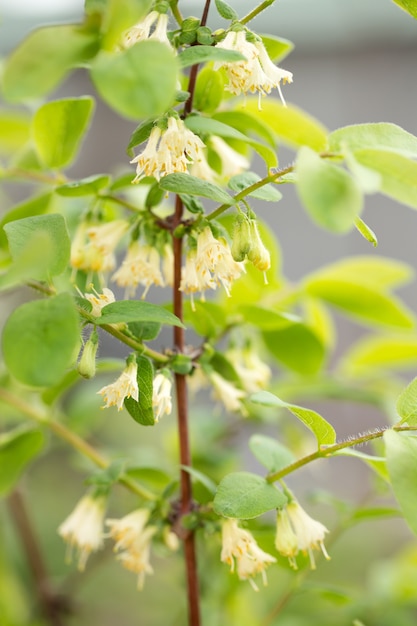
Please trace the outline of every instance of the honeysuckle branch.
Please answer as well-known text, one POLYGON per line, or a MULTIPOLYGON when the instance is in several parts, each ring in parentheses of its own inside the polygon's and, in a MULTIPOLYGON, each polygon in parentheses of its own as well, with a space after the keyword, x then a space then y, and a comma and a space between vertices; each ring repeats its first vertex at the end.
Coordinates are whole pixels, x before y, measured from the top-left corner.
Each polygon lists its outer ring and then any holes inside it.
MULTIPOLYGON (((26 401, 5 389, 0 389, 0 400, 13 407, 41 426, 46 427, 58 437, 91 461, 95 465, 101 469, 107 469, 110 465, 109 460, 103 456, 93 447, 78 435, 70 430, 62 423, 52 419, 47 415, 34 407, 26 401)), ((147 500, 156 500, 157 496, 147 489, 139 484, 128 476, 123 475, 117 480, 135 494, 147 500)))
POLYGON ((331 445, 321 447, 313 453, 307 455, 278 471, 268 475, 266 478, 267 482, 272 483, 277 481, 306 465, 318 459, 331 457, 335 453, 341 450, 365 443, 375 439, 381 438, 386 431, 392 429, 398 432, 413 431, 417 431, 417 426, 405 426, 395 425, 380 428, 376 431, 370 432, 342 442, 331 445))
MULTIPOLYGON (((270 174, 242 190, 234 196, 235 204, 244 200, 245 197, 250 194, 266 185, 277 181, 281 177, 293 171, 294 169, 294 165, 292 165, 270 174)), ((215 219, 232 206, 228 204, 223 204, 215 210, 205 216, 205 219, 210 220, 215 219)))
POLYGON ((264 10, 271 6, 275 1, 276 0, 265 0, 256 7, 249 13, 240 20, 239 20, 241 24, 246 24, 256 17, 258 15, 264 10))

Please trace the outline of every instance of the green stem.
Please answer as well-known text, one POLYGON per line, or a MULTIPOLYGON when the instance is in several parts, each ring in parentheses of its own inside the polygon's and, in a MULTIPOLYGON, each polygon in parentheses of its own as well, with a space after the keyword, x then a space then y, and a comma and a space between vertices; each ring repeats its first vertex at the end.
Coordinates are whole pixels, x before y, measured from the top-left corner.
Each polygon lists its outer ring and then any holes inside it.
POLYGON ((123 199, 116 196, 109 194, 98 195, 98 199, 113 202, 127 209, 128 210, 137 214, 139 211, 138 207, 127 201, 123 199))
POLYGON ((183 18, 181 13, 178 7, 178 0, 171 0, 170 2, 170 6, 173 17, 175 18, 179 26, 181 26, 183 21, 183 18))
MULTIPOLYGON (((265 177, 254 183, 240 192, 234 196, 234 199, 236 204, 244 199, 248 195, 261 188, 267 184, 275 182, 281 177, 293 171, 295 166, 291 165, 265 177)), ((211 213, 204 217, 208 220, 215 219, 224 212, 228 209, 230 209, 230 204, 223 204, 211 213)))
POLYGON ((337 451, 365 443, 372 440, 380 438, 383 436, 384 432, 391 428, 397 432, 412 431, 416 431, 417 427, 409 426, 398 426, 386 427, 382 428, 377 431, 361 435, 353 439, 339 443, 319 448, 317 451, 300 459, 278 471, 268 475, 266 478, 267 482, 272 483, 277 481, 306 465, 318 459, 330 457, 337 451))
MULTIPOLYGON (((110 466, 110 462, 86 441, 70 430, 62 423, 51 419, 46 415, 21 398, 4 389, 0 389, 0 400, 17 409, 25 415, 42 426, 47 428, 57 436, 79 452, 101 469, 105 469, 110 466)), ((122 476, 118 481, 123 484, 130 490, 136 494, 148 500, 155 500, 156 496, 151 492, 127 476, 122 476)))
POLYGON ((241 24, 246 24, 256 17, 258 15, 264 10, 268 8, 270 6, 276 1, 274 0, 265 0, 244 17, 240 20, 239 20, 241 24))

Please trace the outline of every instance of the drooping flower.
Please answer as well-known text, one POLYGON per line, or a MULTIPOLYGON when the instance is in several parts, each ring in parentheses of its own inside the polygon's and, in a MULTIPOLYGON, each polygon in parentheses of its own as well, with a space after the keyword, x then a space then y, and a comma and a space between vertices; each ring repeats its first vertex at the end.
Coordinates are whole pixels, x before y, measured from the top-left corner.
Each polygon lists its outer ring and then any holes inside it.
POLYGON ((146 176, 153 176, 159 181, 165 175, 178 172, 187 173, 187 166, 202 158, 202 151, 205 145, 200 138, 187 128, 182 120, 171 115, 168 120, 168 126, 166 130, 162 130, 157 126, 153 127, 147 144, 144 150, 130 162, 137 163, 136 178, 131 182, 137 182, 146 176))
POLYGON ((227 380, 215 371, 209 373, 209 378, 212 384, 213 384, 214 396, 222 402, 228 412, 241 412, 244 416, 247 412, 246 409, 242 403, 242 400, 246 397, 246 393, 242 389, 238 389, 233 383, 227 380))
POLYGON ((194 299, 193 297, 195 292, 201 292, 203 297, 205 290, 210 289, 216 289, 216 283, 212 277, 210 272, 208 271, 203 274, 197 271, 197 255, 196 250, 189 250, 185 259, 185 265, 182 269, 182 273, 180 285, 180 291, 181 291, 191 296, 191 306, 193 311, 195 310, 194 299))
POLYGON ((311 570, 316 568, 313 550, 321 549, 323 554, 326 559, 330 559, 324 545, 324 540, 325 536, 329 531, 322 523, 310 517, 295 498, 287 504, 284 508, 278 511, 275 545, 278 551, 284 556, 288 557, 291 566, 295 569, 297 569, 296 557, 299 552, 309 555, 311 570))
POLYGON ((212 135, 209 140, 210 145, 220 158, 221 166, 221 177, 227 180, 236 175, 241 173, 249 168, 250 164, 247 158, 235 150, 221 138, 215 135, 212 135))
POLYGON ((238 278, 244 270, 243 265, 236 262, 232 257, 229 245, 224 238, 216 239, 213 235, 211 229, 207 225, 199 234, 197 238, 196 270, 201 282, 209 282, 207 277, 211 276, 212 280, 217 284, 221 283, 225 289, 228 296, 230 296, 230 290, 232 282, 238 278))
POLYGON ((79 226, 76 233, 72 244, 70 264, 74 269, 81 270, 88 272, 106 272, 112 270, 115 265, 115 256, 114 252, 119 242, 130 226, 125 220, 115 220, 114 221, 94 226, 90 226, 84 223, 79 226))
POLYGON ((80 375, 87 379, 94 377, 96 372, 96 356, 98 348, 98 334, 96 329, 94 328, 85 344, 83 348, 82 353, 77 366, 77 370, 80 375))
POLYGON ((276 558, 260 549, 254 538, 250 532, 239 527, 236 519, 228 519, 222 523, 222 542, 221 561, 229 565, 232 573, 236 568, 238 576, 241 580, 248 580, 253 588, 258 592, 258 587, 253 579, 259 572, 262 576, 264 585, 267 585, 266 569, 270 564, 276 562, 276 558))
POLYGON ((172 411, 172 382, 165 374, 160 372, 155 377, 153 381, 153 387, 152 406, 153 406, 155 422, 158 422, 163 415, 169 415, 172 411))
POLYGON ((122 565, 128 570, 138 574, 138 589, 142 590, 144 583, 146 574, 153 574, 153 569, 150 563, 150 554, 151 540, 157 529, 153 526, 147 524, 150 514, 149 510, 145 509, 138 509, 120 519, 110 519, 106 520, 106 525, 110 527, 109 535, 115 542, 114 551, 118 553, 117 559, 121 561, 122 565))
POLYGON ((125 259, 119 269, 113 274, 112 279, 119 287, 125 287, 127 296, 130 297, 134 296, 136 289, 139 284, 143 285, 146 288, 141 298, 145 298, 151 285, 164 286, 165 284, 160 268, 160 256, 158 250, 151 246, 135 240, 129 247, 125 259))
POLYGON ((265 388, 268 384, 271 377, 271 370, 268 365, 261 360, 253 348, 248 346, 242 349, 234 348, 229 349, 226 354, 227 358, 233 365, 241 381, 244 388, 247 393, 253 393, 265 388))
POLYGON ((284 106, 285 104, 280 87, 280 83, 292 82, 292 73, 277 67, 271 61, 261 40, 251 33, 241 30, 237 31, 229 31, 224 40, 215 45, 218 47, 237 51, 246 57, 246 60, 231 62, 217 62, 214 66, 215 70, 221 67, 225 68, 229 82, 226 89, 236 95, 259 92, 259 109, 261 96, 269 94, 273 88, 277 88, 284 106), (254 42, 248 41, 247 35, 253 38, 254 42))
POLYGON ((97 392, 104 397, 105 406, 104 409, 114 405, 117 406, 119 411, 123 409, 123 405, 125 398, 133 397, 138 402, 139 395, 139 391, 137 379, 137 365, 135 357, 128 359, 127 365, 120 376, 115 382, 105 386, 97 392))
POLYGON ((125 48, 130 47, 140 41, 149 40, 155 40, 171 46, 167 33, 168 21, 168 15, 157 11, 151 11, 145 18, 127 31, 123 37, 122 44, 125 48), (153 32, 151 33, 153 26, 155 26, 153 32))
POLYGON ((260 235, 256 219, 250 218, 244 214, 239 214, 236 220, 233 235, 233 241, 231 251, 232 257, 237 261, 242 261, 246 258, 253 263, 255 267, 264 273, 264 283, 268 283, 266 275, 266 271, 271 268, 271 259, 269 251, 265 246, 260 235))
POLYGON ((68 545, 68 549, 67 558, 71 560, 73 548, 76 550, 78 558, 78 570, 84 571, 89 555, 93 552, 97 551, 103 546, 103 525, 106 506, 106 497, 97 495, 86 494, 78 503, 73 511, 59 527, 58 532, 68 545))
POLYGON ((112 291, 107 288, 103 288, 102 293, 98 293, 95 289, 92 293, 84 293, 83 297, 91 303, 92 307, 91 313, 94 317, 98 317, 101 315, 101 311, 103 307, 111 303, 115 302, 115 297, 112 291))

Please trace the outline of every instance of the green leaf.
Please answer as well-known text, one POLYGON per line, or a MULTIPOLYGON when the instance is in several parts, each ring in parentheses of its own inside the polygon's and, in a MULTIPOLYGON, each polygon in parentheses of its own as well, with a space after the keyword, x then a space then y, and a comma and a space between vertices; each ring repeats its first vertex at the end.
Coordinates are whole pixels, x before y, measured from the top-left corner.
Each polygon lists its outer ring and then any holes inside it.
POLYGON ((64 218, 59 214, 49 214, 24 218, 6 224, 4 228, 8 239, 10 252, 14 262, 9 273, 0 278, 0 284, 11 284, 25 280, 29 278, 41 280, 63 273, 67 268, 70 256, 70 241, 64 218))
POLYGON ((60 186, 55 189, 56 193, 62 196, 77 197, 92 195, 96 195, 103 189, 109 186, 111 179, 109 175, 103 175, 97 174, 75 181, 70 182, 60 186))
POLYGON ((277 311, 273 309, 255 305, 244 305, 239 308, 239 311, 242 315, 245 323, 253 324, 260 329, 265 331, 285 328, 293 324, 297 324, 303 321, 299 317, 291 313, 277 311))
POLYGON ((200 483, 213 495, 216 491, 216 484, 205 474, 199 471, 192 467, 184 465, 180 465, 181 469, 187 472, 193 478, 200 483))
POLYGON ((287 500, 286 496, 273 485, 269 483, 263 478, 257 475, 247 472, 237 472, 228 475, 220 482, 213 503, 213 507, 216 513, 225 517, 241 519, 249 519, 254 518, 270 510, 284 506, 287 500))
POLYGON ((198 45, 200 46, 192 46, 184 50, 178 57, 181 68, 186 68, 194 65, 211 61, 229 63, 242 60, 246 60, 246 57, 239 52, 232 50, 210 46, 198 45))
POLYGON ((26 303, 15 309, 6 322, 3 333, 2 342, 5 362, 11 373, 16 379, 25 384, 36 387, 45 387, 57 384, 64 375, 67 369, 73 362, 79 346, 79 323, 73 300, 69 294, 64 293, 44 300, 38 300, 26 303))
POLYGON ((124 31, 133 26, 143 18, 145 17, 152 5, 152 0, 108 0, 106 9, 104 25, 103 26, 104 36, 102 42, 102 47, 107 50, 112 50, 119 42, 124 31))
MULTIPOLYGON (((228 181, 228 187, 232 190, 238 192, 242 191, 262 179, 256 173, 248 171, 234 176, 228 181)), ((273 202, 278 202, 282 197, 282 193, 270 184, 266 184, 247 195, 266 201, 273 202)))
POLYGON ((137 126, 131 136, 127 149, 127 153, 129 156, 133 156, 133 148, 147 140, 149 137, 152 129, 154 125, 154 121, 153 120, 149 121, 146 121, 137 126))
POLYGON ((151 322, 175 326, 184 327, 179 319, 164 307, 146 302, 129 300, 123 300, 106 305, 101 311, 101 316, 95 319, 95 323, 98 325, 112 324, 124 322, 126 323, 133 322, 151 322))
POLYGON ((156 339, 159 334, 161 328, 161 324, 156 322, 131 322, 128 324, 129 330, 135 337, 141 341, 150 341, 156 339))
POLYGON ((394 2, 413 17, 417 19, 417 5, 415 0, 393 0, 394 2))
POLYGON ((62 80, 71 69, 83 65, 95 55, 99 48, 98 38, 94 35, 83 32, 78 25, 58 25, 44 27, 32 32, 10 56, 5 63, 3 79, 3 94, 6 100, 12 102, 19 102, 44 96, 52 91, 62 80))
POLYGON ((172 104, 176 93, 178 66, 176 57, 167 45, 157 41, 142 41, 129 48, 114 55, 103 51, 93 63, 91 74, 94 84, 104 101, 118 113, 130 119, 136 119, 146 117, 155 117, 165 112, 172 104))
POLYGON ((93 98, 85 96, 78 98, 70 98, 49 102, 40 107, 34 116, 33 125, 33 136, 38 154, 45 166, 53 169, 67 166, 74 160, 90 121, 94 107, 94 102, 93 98))
POLYGON ((238 20, 238 15, 236 11, 228 4, 222 0, 215 0, 216 9, 221 17, 227 20, 238 20))
POLYGON ((404 262, 376 255, 369 256, 364 256, 360 255, 341 260, 326 266, 311 275, 311 278, 307 277, 307 283, 316 279, 320 280, 325 279, 340 280, 348 282, 366 285, 371 288, 377 286, 379 291, 384 291, 411 281, 414 277, 414 272, 412 268, 404 262))
POLYGON ((195 195, 205 197, 219 203, 231 205, 234 203, 234 199, 220 187, 214 184, 196 177, 183 173, 174 173, 163 177, 159 183, 160 187, 166 191, 181 194, 195 195))
POLYGON ((277 100, 271 97, 267 99, 262 100, 262 109, 258 111, 258 99, 248 98, 246 104, 246 110, 268 125, 283 142, 293 148, 297 148, 301 146, 307 146, 318 152, 326 150, 327 146, 327 129, 319 122, 300 109, 292 105, 284 106, 277 100))
POLYGON ((297 160, 297 188, 301 201, 312 219, 321 226, 336 233, 343 233, 349 231, 354 225, 355 218, 363 209, 363 199, 361 191, 354 179, 344 170, 330 162, 321 158, 311 149, 305 147, 300 150, 297 160))
POLYGON ((369 520, 372 521, 378 519, 396 517, 400 515, 400 513, 398 509, 386 507, 374 507, 370 508, 361 508, 355 511, 350 521, 352 523, 360 522, 369 520))
POLYGON ((358 216, 355 221, 355 226, 362 236, 375 247, 377 247, 378 243, 377 237, 373 230, 360 218, 358 216))
POLYGON ((406 422, 408 425, 413 426, 417 424, 417 378, 414 378, 406 388, 402 391, 397 400, 396 409, 401 419, 401 423, 406 422))
POLYGON ((262 332, 266 347, 275 358, 286 367, 291 369, 303 375, 308 375, 317 373, 323 365, 326 354, 323 342, 311 328, 303 323, 294 323, 283 328, 269 331, 262 332))
POLYGON ((408 334, 397 336, 382 336, 366 337, 355 344, 344 356, 342 366, 344 371, 358 375, 362 375, 367 372, 374 374, 383 371, 398 370, 414 368, 417 366, 417 336, 408 334))
POLYGON ((0 153, 7 154, 12 154, 22 147, 29 139, 30 135, 30 118, 24 112, 9 110, 0 110, 0 153))
POLYGON ((155 423, 152 401, 153 393, 153 379, 154 375, 152 363, 149 359, 143 356, 138 356, 137 359, 138 368, 137 373, 137 379, 139 390, 139 397, 138 402, 131 397, 124 400, 124 405, 129 413, 135 421, 145 426, 149 426, 155 423))
POLYGON ((333 444, 336 440, 336 433, 332 425, 328 422, 319 414, 315 411, 287 403, 282 400, 272 393, 265 391, 261 391, 252 395, 250 399, 253 403, 261 404, 265 406, 281 408, 286 408, 301 421, 312 431, 316 438, 319 446, 333 444))
POLYGON ((259 462, 271 473, 276 472, 293 463, 295 460, 293 453, 285 446, 274 439, 270 437, 258 434, 255 434, 250 438, 249 447, 251 451, 259 462))
POLYGON ((221 73, 205 66, 198 74, 193 103, 196 110, 208 113, 214 113, 220 104, 222 100, 224 92, 224 82, 221 73))
POLYGON ((292 42, 288 40, 283 38, 279 38, 269 34, 267 35, 260 35, 268 54, 272 61, 277 62, 283 59, 293 50, 294 46, 292 42))
POLYGON ((42 431, 38 430, 19 427, 11 432, 0 435, 0 494, 3 496, 12 491, 28 463, 39 454, 44 444, 44 437, 42 431))
POLYGON ((351 151, 366 149, 393 151, 406 157, 417 158, 417 137, 406 131, 399 126, 391 123, 372 123, 347 126, 339 129, 333 132, 329 135, 329 150, 332 152, 339 152, 344 153, 346 148, 351 151))
POLYGON ((10 222, 12 222, 35 215, 46 213, 50 207, 51 201, 53 194, 49 192, 35 197, 32 197, 16 205, 8 211, 0 221, 0 246, 4 248, 7 246, 7 240, 4 228, 3 227, 10 222))
POLYGON ((358 277, 357 282, 342 277, 340 278, 318 274, 306 280, 305 288, 308 293, 325 301, 341 310, 346 314, 362 322, 404 328, 412 328, 414 324, 414 316, 401 301, 391 294, 386 294, 377 290, 378 286, 372 287, 366 284, 358 277))
POLYGON ((370 150, 359 150, 355 152, 355 156, 358 162, 366 167, 379 173, 381 177, 381 191, 385 194, 406 205, 417 208, 417 163, 399 154, 387 151, 370 150))
POLYGON ((214 119, 234 128, 248 137, 251 132, 263 139, 275 149, 276 143, 276 136, 268 125, 257 117, 255 113, 250 113, 245 110, 234 110, 230 111, 219 111, 215 114, 214 119))
POLYGON ((404 435, 388 429, 384 434, 384 438, 386 449, 387 466, 394 494, 399 504, 403 514, 408 524, 415 534, 417 534, 417 496, 416 492, 417 476, 417 437, 404 435))
POLYGON ((234 128, 215 119, 202 116, 193 115, 188 117, 185 122, 186 126, 193 132, 198 134, 205 133, 216 135, 225 138, 240 140, 252 146, 265 161, 269 168, 276 166, 278 162, 276 153, 270 147, 260 143, 248 137, 244 134, 234 128))

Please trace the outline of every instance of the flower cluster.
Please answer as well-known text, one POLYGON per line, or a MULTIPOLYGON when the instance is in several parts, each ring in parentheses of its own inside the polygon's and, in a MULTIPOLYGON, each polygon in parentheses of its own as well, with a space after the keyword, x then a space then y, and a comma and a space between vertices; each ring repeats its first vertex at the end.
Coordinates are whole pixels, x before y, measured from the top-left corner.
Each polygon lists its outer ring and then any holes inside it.
POLYGON ((96 392, 104 397, 105 409, 113 405, 117 406, 119 411, 123 409, 123 405, 125 398, 133 397, 137 402, 139 398, 139 391, 137 379, 137 364, 135 358, 129 358, 127 365, 118 379, 113 383, 103 387, 103 388, 96 392))
POLYGON ((239 31, 230 31, 222 41, 218 43, 217 47, 240 52, 247 60, 231 62, 217 62, 214 66, 215 70, 223 67, 226 71, 229 83, 225 89, 236 95, 259 92, 259 109, 261 96, 269 94, 273 88, 277 88, 281 99, 285 106, 285 101, 281 92, 280 83, 292 83, 292 73, 277 67, 271 60, 261 39, 243 29, 239 31), (247 40, 248 35, 253 38, 254 42, 247 40))
POLYGON ((70 561, 74 547, 78 554, 78 568, 81 572, 85 569, 86 563, 90 554, 100 549, 103 544, 103 527, 106 505, 106 497, 88 494, 79 501, 74 510, 58 528, 58 532, 68 545, 68 551, 67 556, 70 561))
POLYGON ((267 585, 266 572, 266 568, 272 563, 276 562, 276 558, 272 556, 260 549, 254 538, 250 532, 239 527, 236 519, 228 519, 222 523, 222 542, 221 561, 229 565, 233 573, 236 563, 236 568, 238 576, 241 580, 248 580, 253 588, 258 592, 258 588, 253 579, 259 572, 262 576, 264 585, 267 585))
POLYGON ((86 222, 82 222, 79 226, 76 232, 72 243, 70 261, 72 267, 76 270, 82 270, 86 272, 106 272, 114 269, 116 260, 114 252, 123 235, 127 232, 129 225, 127 221, 123 220, 114 220, 114 221, 94 226, 89 226, 86 222))
POLYGON ((233 281, 240 277, 244 269, 243 264, 236 262, 233 258, 227 241, 223 238, 219 239, 215 238, 209 226, 206 226, 199 234, 197 238, 197 248, 189 251, 186 257, 186 261, 185 266, 182 271, 182 277, 180 285, 180 290, 192 296, 197 292, 203 293, 208 289, 216 289, 219 284, 223 286, 228 296, 230 296, 230 291, 233 281))
POLYGON ((151 540, 157 530, 155 526, 147 525, 150 514, 149 510, 145 509, 138 509, 120 519, 106 519, 106 525, 110 527, 109 535, 115 542, 114 551, 118 553, 117 557, 125 568, 137 574, 138 576, 138 589, 142 590, 144 583, 146 574, 153 574, 153 569, 150 563, 150 556, 151 540))
POLYGON ((168 129, 162 130, 157 124, 152 128, 148 142, 144 150, 130 162, 137 163, 136 176, 132 182, 138 182, 146 176, 154 177, 159 181, 161 177, 175 172, 187 173, 189 165, 203 158, 202 153, 205 145, 201 139, 186 127, 181 119, 171 116, 168 120, 168 129))
POLYGON ((162 272, 161 269, 161 256, 156 247, 135 240, 130 244, 125 258, 119 269, 113 274, 112 279, 119 286, 125 288, 127 297, 133 297, 139 284, 145 287, 142 298, 145 298, 149 290, 152 285, 163 286, 172 286, 172 260, 173 256, 171 246, 167 245, 164 247, 162 259, 162 272))
POLYGON ((278 511, 277 520, 277 527, 275 545, 278 552, 284 556, 288 557, 291 567, 297 569, 296 557, 299 552, 309 555, 310 560, 311 570, 316 568, 313 550, 320 549, 326 559, 330 558, 324 546, 324 538, 328 530, 322 523, 310 517, 295 499, 287 504, 284 508, 278 511))

